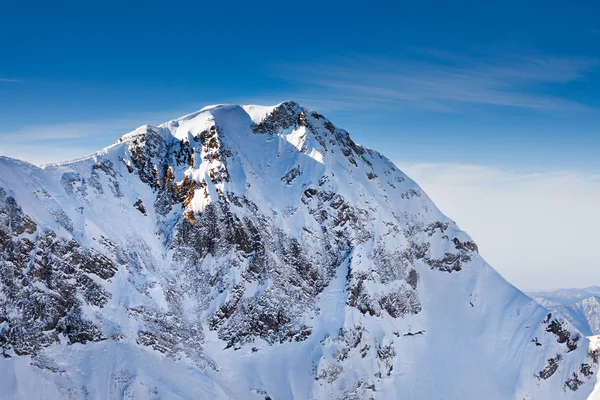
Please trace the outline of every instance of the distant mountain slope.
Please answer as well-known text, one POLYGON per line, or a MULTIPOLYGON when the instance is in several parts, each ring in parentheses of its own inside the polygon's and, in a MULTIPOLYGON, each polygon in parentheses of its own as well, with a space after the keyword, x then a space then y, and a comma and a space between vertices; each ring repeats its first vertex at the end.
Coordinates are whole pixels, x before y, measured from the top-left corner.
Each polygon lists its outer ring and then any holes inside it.
POLYGON ((41 168, 0 156, 0 353, 0 397, 10 399, 435 399, 586 399, 594 388, 600 354, 567 320, 539 305, 508 283, 480 257, 476 244, 433 204, 421 188, 380 153, 356 144, 347 133, 319 114, 290 101, 272 107, 223 105, 209 107, 157 127, 143 126, 91 157, 41 168))
POLYGON ((551 310, 559 313, 563 316, 580 331, 587 336, 600 335, 600 297, 600 286, 591 286, 583 289, 561 289, 550 292, 529 293, 530 296, 540 304, 545 306, 551 310))
POLYGON ((593 296, 574 303, 552 307, 551 309, 561 314, 582 333, 587 336, 600 335, 600 306, 599 297, 593 296))
POLYGON ((586 288, 581 288, 559 289, 554 291, 542 292, 528 292, 527 294, 539 303, 545 306, 550 306, 563 305, 577 302, 584 299, 594 296, 600 296, 600 286, 590 286, 586 288))

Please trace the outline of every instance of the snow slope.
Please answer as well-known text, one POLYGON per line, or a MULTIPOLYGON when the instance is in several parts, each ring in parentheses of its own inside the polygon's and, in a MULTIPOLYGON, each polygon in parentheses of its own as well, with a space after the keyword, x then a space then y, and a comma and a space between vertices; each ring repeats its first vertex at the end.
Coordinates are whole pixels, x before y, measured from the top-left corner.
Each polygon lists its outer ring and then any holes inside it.
POLYGON ((40 167, 0 156, 0 343, 4 357, 0 359, 0 397, 26 399, 84 398, 377 399, 587 399, 594 388, 600 355, 565 319, 554 315, 508 283, 479 256, 476 244, 433 204, 421 188, 379 153, 355 144, 348 135, 321 115, 289 101, 273 107, 215 105, 156 127, 143 126, 87 159, 40 167))
POLYGON ((592 296, 573 302, 569 302, 565 300, 574 298, 570 295, 565 299, 559 299, 547 300, 543 297, 537 295, 534 299, 539 303, 545 306, 550 310, 560 314, 572 324, 577 329, 586 336, 600 335, 600 299, 596 296, 592 296))
POLYGON ((551 309, 561 314, 575 327, 586 336, 599 335, 600 333, 600 306, 599 297, 593 296, 574 303, 552 307, 551 309))
POLYGON ((600 292, 600 286, 592 286, 582 289, 561 289, 549 292, 545 292, 529 293, 530 296, 540 304, 560 314, 565 318, 582 333, 587 336, 600 335, 600 304, 599 300, 600 292))

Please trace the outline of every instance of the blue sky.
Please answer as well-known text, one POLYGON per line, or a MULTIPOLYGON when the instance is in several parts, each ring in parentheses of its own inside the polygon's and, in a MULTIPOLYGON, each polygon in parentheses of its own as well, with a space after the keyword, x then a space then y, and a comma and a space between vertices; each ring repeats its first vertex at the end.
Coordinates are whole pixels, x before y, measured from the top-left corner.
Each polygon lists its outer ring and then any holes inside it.
POLYGON ((384 151, 390 158, 405 161, 480 163, 531 169, 549 168, 598 169, 597 154, 600 147, 600 35, 600 7, 590 2, 458 2, 329 2, 226 2, 169 3, 169 7, 158 5, 77 2, 4 4, 0 19, 0 152, 36 159, 34 145, 61 146, 53 152, 42 151, 38 162, 92 151, 110 143, 123 133, 147 122, 156 124, 213 103, 276 103, 290 98, 323 112, 364 144, 384 151))
POLYGON ((110 144, 123 134, 145 123, 158 124, 215 103, 275 104, 290 98, 323 113, 360 143, 381 151, 417 180, 439 207, 473 235, 486 259, 513 283, 526 290, 551 289, 562 286, 583 286, 600 283, 599 247, 595 241, 600 220, 597 208, 600 196, 600 6, 592 1, 508 1, 332 2, 240 2, 234 1, 181 3, 89 2, 4 2, 0 11, 0 154, 41 163, 80 157, 110 144))

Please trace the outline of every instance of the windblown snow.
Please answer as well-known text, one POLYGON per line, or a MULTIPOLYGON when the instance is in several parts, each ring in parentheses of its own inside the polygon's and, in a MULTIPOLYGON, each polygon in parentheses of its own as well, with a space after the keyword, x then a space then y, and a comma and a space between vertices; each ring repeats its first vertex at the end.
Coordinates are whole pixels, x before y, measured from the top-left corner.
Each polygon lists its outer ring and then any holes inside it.
POLYGON ((0 156, 0 388, 0 397, 10 399, 492 399, 587 399, 595 387, 600 352, 565 319, 542 307, 508 283, 480 257, 476 244, 434 205, 421 188, 379 153, 354 143, 348 134, 320 114, 290 101, 272 107, 215 105, 156 127, 142 126, 89 158, 41 167, 0 156))

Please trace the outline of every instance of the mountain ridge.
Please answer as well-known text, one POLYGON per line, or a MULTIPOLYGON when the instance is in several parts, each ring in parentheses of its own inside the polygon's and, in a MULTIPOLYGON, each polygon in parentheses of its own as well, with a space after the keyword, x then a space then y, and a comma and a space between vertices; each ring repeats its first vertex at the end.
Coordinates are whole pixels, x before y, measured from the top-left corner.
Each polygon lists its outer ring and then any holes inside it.
POLYGON ((14 399, 32 395, 24 377, 41 381, 52 399, 68 394, 73 398, 113 398, 126 395, 136 398, 334 398, 433 398, 444 392, 445 398, 585 398, 593 390, 598 356, 568 322, 551 314, 507 282, 479 256, 476 244, 433 204, 421 188, 381 154, 353 142, 348 133, 318 113, 289 101, 271 107, 216 105, 154 127, 145 124, 92 156, 74 161, 38 167, 6 158, 0 159, 0 241, 1 264, 0 335, 6 379, 0 381, 14 399), (109 373, 94 379, 95 358, 102 359, 109 373), (156 365, 156 372, 128 358, 139 358, 156 365), (178 373, 198 380, 183 387, 178 373))
POLYGON ((592 296, 572 303, 554 306, 550 309, 557 312, 562 315, 574 326, 586 336, 600 335, 600 297, 596 296, 592 296))
POLYGON ((533 298, 551 306, 558 305, 564 305, 577 302, 586 298, 593 296, 600 296, 600 286, 596 286, 592 285, 585 288, 576 288, 558 289, 553 291, 537 292, 527 292, 528 295, 533 298))
POLYGON ((596 286, 591 286, 586 288, 580 289, 576 288, 572 289, 560 289, 555 291, 534 293, 531 294, 532 298, 552 311, 559 313, 581 332, 587 336, 600 335, 600 287, 596 286))

